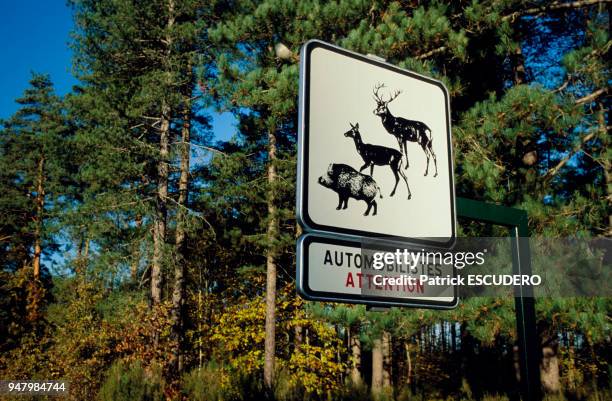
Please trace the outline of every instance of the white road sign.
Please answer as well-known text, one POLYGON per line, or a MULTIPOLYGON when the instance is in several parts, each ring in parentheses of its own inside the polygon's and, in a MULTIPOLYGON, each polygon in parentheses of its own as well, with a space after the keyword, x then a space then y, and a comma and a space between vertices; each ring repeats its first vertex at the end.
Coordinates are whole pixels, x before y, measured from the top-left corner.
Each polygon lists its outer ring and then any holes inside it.
POLYGON ((310 41, 304 45, 301 55, 298 151, 298 180, 297 209, 298 219, 307 231, 329 232, 362 237, 374 237, 418 244, 450 246, 455 239, 455 207, 448 92, 441 82, 319 41, 310 41))
MULTIPOLYGON (((428 280, 437 277, 455 277, 454 265, 443 265, 439 257, 436 263, 425 262, 425 257, 417 263, 410 264, 395 263, 391 265, 377 266, 383 260, 375 258, 377 253, 383 256, 385 252, 396 252, 395 248, 369 246, 357 241, 306 234, 298 240, 297 254, 298 262, 297 285, 298 291, 305 299, 352 303, 362 303, 378 306, 408 306, 447 309, 455 307, 457 303, 456 288, 450 285, 429 285, 428 280)), ((426 252, 420 248, 410 248, 411 253, 426 252)))

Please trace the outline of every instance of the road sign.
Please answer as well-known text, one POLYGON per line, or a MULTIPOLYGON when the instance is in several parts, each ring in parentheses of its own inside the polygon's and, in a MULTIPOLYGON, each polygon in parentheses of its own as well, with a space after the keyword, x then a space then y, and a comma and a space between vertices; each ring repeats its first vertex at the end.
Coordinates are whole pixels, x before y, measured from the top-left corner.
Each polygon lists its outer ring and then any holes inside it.
POLYGON ((448 91, 441 82, 319 41, 310 41, 303 46, 301 54, 298 151, 297 218, 307 231, 329 232, 359 237, 386 238, 409 243, 451 246, 455 237, 455 207, 448 91))
MULTIPOLYGON (((306 299, 315 300, 354 303, 362 303, 379 306, 408 306, 447 309, 455 307, 457 303, 456 287, 448 285, 430 285, 419 280, 423 274, 429 278, 455 276, 454 265, 449 265, 422 263, 409 264, 395 263, 382 268, 376 265, 376 253, 395 252, 396 248, 378 244, 316 235, 306 234, 299 239, 297 250, 298 265, 297 280, 298 292, 306 299)), ((414 248, 410 251, 419 252, 421 247, 414 248)))

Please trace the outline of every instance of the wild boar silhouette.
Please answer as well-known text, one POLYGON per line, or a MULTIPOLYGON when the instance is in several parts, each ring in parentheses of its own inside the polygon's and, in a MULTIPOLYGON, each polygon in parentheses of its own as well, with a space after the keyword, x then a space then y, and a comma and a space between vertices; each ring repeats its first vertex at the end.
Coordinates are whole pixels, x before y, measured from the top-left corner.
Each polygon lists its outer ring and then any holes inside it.
POLYGON ((373 215, 377 215, 377 203, 375 199, 377 194, 382 198, 380 188, 372 177, 359 172, 350 166, 343 164, 335 164, 330 164, 326 173, 318 179, 319 184, 338 193, 339 199, 337 210, 347 208, 349 198, 366 201, 367 207, 364 215, 368 216, 373 206, 373 215))

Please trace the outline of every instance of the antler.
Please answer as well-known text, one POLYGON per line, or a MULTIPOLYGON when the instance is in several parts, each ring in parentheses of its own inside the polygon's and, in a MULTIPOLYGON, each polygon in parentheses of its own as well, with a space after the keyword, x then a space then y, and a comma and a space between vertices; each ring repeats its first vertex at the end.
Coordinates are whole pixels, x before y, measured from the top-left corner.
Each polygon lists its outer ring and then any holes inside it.
POLYGON ((402 93, 401 90, 396 90, 394 94, 391 96, 390 97, 390 98, 387 103, 389 103, 395 99, 398 95, 402 93))
POLYGON ((379 97, 379 93, 378 93, 380 89, 385 87, 386 86, 382 83, 377 83, 374 88, 373 90, 373 94, 374 98, 376 101, 381 103, 384 102, 384 101, 380 95, 379 97))

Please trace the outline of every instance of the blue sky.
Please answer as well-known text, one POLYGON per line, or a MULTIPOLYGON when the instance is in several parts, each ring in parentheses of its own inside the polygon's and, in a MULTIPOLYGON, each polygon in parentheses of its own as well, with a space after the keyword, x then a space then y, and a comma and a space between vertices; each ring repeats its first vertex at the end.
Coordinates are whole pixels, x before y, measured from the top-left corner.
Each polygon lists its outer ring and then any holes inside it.
POLYGON ((8 118, 17 108, 14 99, 20 96, 27 87, 32 71, 50 74, 58 93, 63 95, 68 92, 76 81, 70 73, 71 52, 68 46, 69 33, 72 28, 71 10, 65 5, 65 0, 48 0, 44 1, 26 0, 13 1, 9 0, 1 0, 1 6, 3 17, 0 26, 0 45, 3 55, 0 65, 0 118, 8 118))
MULTIPOLYGON (((70 33, 73 28, 72 13, 65 0, 0 0, 0 7, 3 17, 0 27, 0 48, 2 52, 2 61, 0 65, 0 119, 7 118, 17 110, 17 105, 14 100, 22 95, 27 86, 32 72, 49 73, 59 95, 66 95, 77 81, 71 74, 71 64, 70 33)), ((212 113, 215 139, 227 139, 233 135, 235 121, 232 115, 228 113, 220 114, 212 113)))

